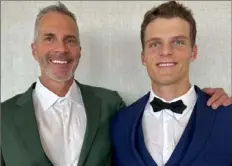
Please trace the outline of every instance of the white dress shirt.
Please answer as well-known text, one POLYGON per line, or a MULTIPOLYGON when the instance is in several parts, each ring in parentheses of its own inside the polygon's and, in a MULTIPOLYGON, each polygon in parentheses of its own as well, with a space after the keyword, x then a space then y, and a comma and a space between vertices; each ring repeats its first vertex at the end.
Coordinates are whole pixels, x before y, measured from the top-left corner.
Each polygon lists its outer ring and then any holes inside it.
POLYGON ((187 93, 177 98, 176 98, 169 102, 174 102, 178 100, 182 100, 187 107, 182 114, 173 113, 170 109, 164 109, 158 112, 153 112, 153 109, 150 103, 155 96, 165 102, 168 102, 159 97, 158 97, 151 89, 149 99, 145 107, 142 119, 142 125, 144 137, 145 144, 149 152, 153 159, 157 164, 159 166, 163 166, 166 164, 175 148, 188 122, 194 107, 197 99, 197 95, 195 91, 194 86, 192 86, 187 93))
POLYGON ((80 90, 78 86, 74 80, 73 83, 65 97, 60 97, 55 94, 42 85, 42 84, 38 78, 35 89, 33 92, 33 99, 36 117, 39 130, 40 137, 41 143, 45 153, 51 162, 56 166, 77 166, 81 150, 85 132, 86 128, 86 115, 84 106, 80 90))

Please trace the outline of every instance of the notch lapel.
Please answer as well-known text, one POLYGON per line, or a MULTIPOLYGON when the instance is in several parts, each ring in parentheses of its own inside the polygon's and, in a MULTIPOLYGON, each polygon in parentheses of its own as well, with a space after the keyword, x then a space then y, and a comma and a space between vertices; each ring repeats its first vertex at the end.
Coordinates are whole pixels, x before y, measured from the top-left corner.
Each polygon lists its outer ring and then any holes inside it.
POLYGON ((14 121, 22 140, 24 146, 28 153, 29 158, 31 161, 31 163, 35 163, 39 165, 39 163, 49 163, 51 164, 44 152, 41 143, 38 128, 36 119, 32 97, 32 92, 35 86, 35 82, 19 99, 16 104, 21 108, 15 112, 14 117, 14 121))
POLYGON ((87 158, 89 152, 91 148, 95 138, 95 136, 97 132, 99 124, 101 111, 101 101, 98 97, 94 96, 94 93, 90 91, 90 89, 84 85, 81 84, 77 82, 80 88, 85 108, 87 119, 87 123, 86 130, 80 156, 78 164, 78 166, 83 166, 87 158))

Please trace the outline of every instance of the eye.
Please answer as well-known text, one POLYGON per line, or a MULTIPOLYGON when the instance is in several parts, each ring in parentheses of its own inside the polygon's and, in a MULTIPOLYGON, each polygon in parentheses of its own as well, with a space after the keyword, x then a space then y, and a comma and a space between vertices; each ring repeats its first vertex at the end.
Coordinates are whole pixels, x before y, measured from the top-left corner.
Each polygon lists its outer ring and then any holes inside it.
POLYGON ((65 41, 69 44, 76 44, 77 42, 77 40, 72 38, 70 38, 65 41))
POLYGON ((54 39, 50 36, 48 36, 44 38, 44 41, 46 41, 50 42, 54 39))
POLYGON ((175 39, 174 44, 178 46, 179 45, 184 45, 184 41, 182 40, 176 40, 175 39))
POLYGON ((153 47, 154 48, 158 48, 156 47, 160 46, 160 42, 159 41, 155 41, 149 44, 150 49, 151 48, 153 47))

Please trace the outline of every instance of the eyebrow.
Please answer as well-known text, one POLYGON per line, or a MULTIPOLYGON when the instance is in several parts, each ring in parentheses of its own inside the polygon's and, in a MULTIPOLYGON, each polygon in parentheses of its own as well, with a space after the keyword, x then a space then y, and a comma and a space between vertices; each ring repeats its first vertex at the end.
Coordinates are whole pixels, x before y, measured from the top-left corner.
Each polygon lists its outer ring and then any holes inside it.
POLYGON ((171 38, 174 39, 183 39, 187 40, 188 38, 189 37, 182 35, 178 35, 180 36, 175 36, 171 38))
POLYGON ((45 33, 44 36, 55 36, 55 34, 53 33, 45 33))
MULTIPOLYGON (((183 39, 187 40, 189 38, 183 35, 177 35, 179 36, 175 36, 171 37, 172 41, 174 39, 183 39)), ((153 37, 145 41, 145 44, 152 41, 162 40, 162 38, 157 37, 153 37)))
POLYGON ((67 39, 68 38, 73 38, 77 40, 77 37, 73 35, 67 35, 63 38, 67 39))
MULTIPOLYGON (((77 37, 73 35, 66 35, 65 34, 64 39, 71 38, 73 38, 77 40, 77 37)), ((55 36, 55 34, 50 32, 49 33, 45 33, 44 36, 49 37, 55 36)))

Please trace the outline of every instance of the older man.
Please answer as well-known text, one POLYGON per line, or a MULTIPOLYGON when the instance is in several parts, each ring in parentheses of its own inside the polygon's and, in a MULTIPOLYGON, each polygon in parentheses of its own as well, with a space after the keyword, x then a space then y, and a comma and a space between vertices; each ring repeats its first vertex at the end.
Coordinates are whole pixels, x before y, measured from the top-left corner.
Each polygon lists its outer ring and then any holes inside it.
POLYGON ((34 59, 39 63, 41 71, 41 76, 31 86, 25 93, 17 95, 10 99, 2 103, 2 153, 6 166, 28 166, 37 165, 46 166, 50 165, 63 166, 87 166, 110 165, 111 146, 109 138, 109 125, 111 117, 121 108, 125 105, 117 92, 95 87, 84 85, 74 80, 74 73, 78 65, 81 54, 81 50, 78 27, 75 17, 63 4, 59 3, 59 5, 55 5, 49 6, 41 10, 37 17, 35 24, 34 41, 31 46, 34 59))

